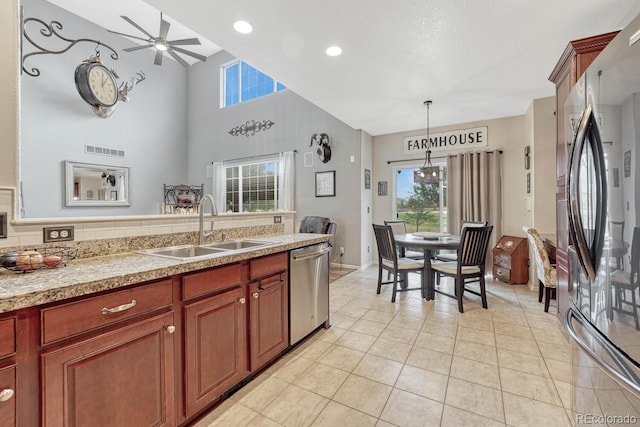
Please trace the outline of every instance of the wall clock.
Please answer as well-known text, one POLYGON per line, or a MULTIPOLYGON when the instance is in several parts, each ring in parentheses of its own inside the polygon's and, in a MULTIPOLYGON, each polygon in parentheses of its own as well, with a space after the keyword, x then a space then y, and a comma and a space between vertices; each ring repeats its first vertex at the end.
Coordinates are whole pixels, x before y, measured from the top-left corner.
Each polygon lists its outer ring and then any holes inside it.
POLYGON ((93 56, 76 67, 74 77, 77 90, 84 101, 94 107, 103 107, 108 108, 114 106, 118 100, 118 89, 113 72, 103 65, 99 57, 93 56))

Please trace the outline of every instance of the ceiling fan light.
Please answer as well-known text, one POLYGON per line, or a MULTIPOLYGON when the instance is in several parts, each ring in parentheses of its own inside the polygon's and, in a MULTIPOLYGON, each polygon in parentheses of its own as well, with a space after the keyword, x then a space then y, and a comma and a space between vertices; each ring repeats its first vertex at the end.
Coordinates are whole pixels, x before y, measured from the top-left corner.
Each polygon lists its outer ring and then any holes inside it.
POLYGON ((155 46, 156 49, 162 51, 167 51, 168 49, 166 44, 162 41, 156 41, 154 46, 155 46))
POLYGON ((240 20, 235 22, 234 21, 233 27, 236 32, 243 34, 248 34, 252 32, 253 28, 251 24, 246 21, 240 20))

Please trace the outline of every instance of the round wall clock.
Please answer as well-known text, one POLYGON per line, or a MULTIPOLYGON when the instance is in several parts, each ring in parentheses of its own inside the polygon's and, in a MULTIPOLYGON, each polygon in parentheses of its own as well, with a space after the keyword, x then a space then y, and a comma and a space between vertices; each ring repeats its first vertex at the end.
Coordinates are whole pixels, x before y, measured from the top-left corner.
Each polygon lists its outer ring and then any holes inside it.
POLYGON ((115 77, 111 71, 101 63, 100 59, 95 56, 76 67, 75 72, 75 83, 79 94, 87 103, 95 107, 112 107, 118 101, 118 90, 115 77))

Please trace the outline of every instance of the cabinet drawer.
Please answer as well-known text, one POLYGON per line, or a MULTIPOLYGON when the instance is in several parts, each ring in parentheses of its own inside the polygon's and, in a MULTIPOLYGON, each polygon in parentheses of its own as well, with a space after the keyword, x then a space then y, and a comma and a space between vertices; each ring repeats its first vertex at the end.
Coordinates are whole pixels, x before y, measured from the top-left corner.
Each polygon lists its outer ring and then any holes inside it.
POLYGON ((493 268, 493 275, 495 279, 505 282, 510 282, 511 278, 511 270, 499 267, 499 266, 494 265, 493 268))
POLYGON ((4 401, 0 401, 0 421, 3 426, 16 426, 16 399, 15 395, 16 385, 16 365, 11 365, 4 368, 0 369, 0 392, 9 393, 14 392, 13 396, 4 401))
POLYGON ((169 306, 173 303, 172 288, 172 279, 162 281, 86 299, 41 310, 41 336, 42 344, 47 344, 106 326, 169 306))
POLYGON ((197 273, 185 275, 183 278, 183 300, 187 300, 221 290, 242 285, 242 264, 233 264, 226 266, 217 268, 197 273))
POLYGON ((270 255, 255 259, 250 260, 250 281, 274 273, 287 270, 288 257, 286 252, 282 252, 276 254, 270 255))
POLYGON ((510 269, 511 267, 512 258, 511 255, 506 254, 502 253, 497 253, 495 254, 494 255, 494 261, 493 261, 495 265, 502 267, 506 269, 510 269))
POLYGON ((2 358, 11 355, 16 352, 15 335, 16 337, 15 328, 16 322, 15 317, 5 318, 7 319, 0 320, 0 358, 2 358))

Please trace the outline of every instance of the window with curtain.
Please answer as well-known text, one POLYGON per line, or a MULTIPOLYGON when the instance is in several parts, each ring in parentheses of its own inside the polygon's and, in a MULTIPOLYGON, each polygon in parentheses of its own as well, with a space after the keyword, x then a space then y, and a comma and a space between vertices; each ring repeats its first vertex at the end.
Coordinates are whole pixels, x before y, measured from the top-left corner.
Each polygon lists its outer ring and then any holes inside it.
POLYGON ((216 204, 220 207, 224 206, 224 211, 228 213, 257 212, 268 212, 280 210, 293 210, 293 152, 289 152, 247 159, 240 159, 213 163, 214 172, 213 185, 216 204))
POLYGON ((240 103, 272 93, 286 89, 286 86, 243 61, 235 61, 222 66, 222 106, 226 107, 240 103))

